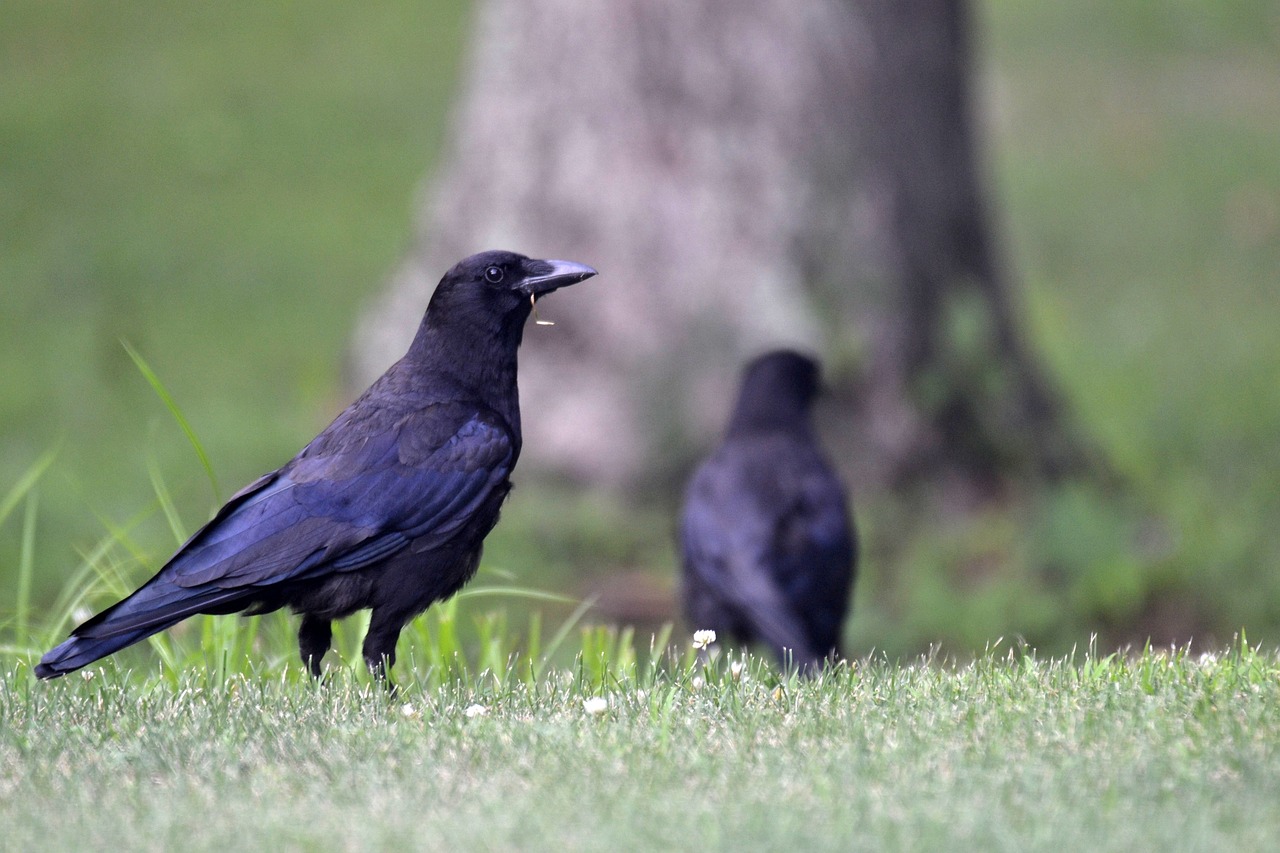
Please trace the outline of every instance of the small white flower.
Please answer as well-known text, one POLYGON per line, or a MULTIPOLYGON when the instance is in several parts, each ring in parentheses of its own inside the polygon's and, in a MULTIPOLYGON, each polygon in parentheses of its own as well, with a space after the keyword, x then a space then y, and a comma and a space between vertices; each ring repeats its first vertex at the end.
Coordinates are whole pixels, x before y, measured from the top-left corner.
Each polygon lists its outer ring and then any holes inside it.
POLYGON ((693 638, 693 647, 696 649, 705 649, 716 641, 716 631, 708 629, 694 631, 693 638))
POLYGON ((485 716, 488 714, 488 709, 481 705, 477 704, 473 704, 464 710, 464 714, 468 719, 485 716))
POLYGON ((586 713, 593 715, 599 715, 608 710, 608 701, 602 697, 590 697, 583 700, 583 706, 586 713))
POLYGON ((400 712, 403 717, 411 718, 417 715, 417 712, 411 704, 405 703, 400 707, 400 712))
POLYGON ((95 675, 94 671, 87 669, 81 671, 81 676, 84 681, 89 681, 93 679, 95 675))
POLYGON ((701 676, 696 676, 691 680, 691 685, 694 690, 701 690, 705 683, 701 676))
POLYGON ((740 660, 731 662, 730 667, 730 674, 735 681, 739 680, 744 670, 744 663, 740 660))

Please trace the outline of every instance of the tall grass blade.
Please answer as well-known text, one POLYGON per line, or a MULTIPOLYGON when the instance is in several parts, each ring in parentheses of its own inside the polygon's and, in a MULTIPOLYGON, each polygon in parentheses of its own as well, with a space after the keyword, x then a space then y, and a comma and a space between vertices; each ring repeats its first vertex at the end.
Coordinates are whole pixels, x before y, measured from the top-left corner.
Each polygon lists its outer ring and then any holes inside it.
POLYGON ((596 598, 590 597, 581 602, 559 628, 547 645, 542 657, 535 677, 540 677, 546 665, 553 657, 570 633, 579 623, 591 607, 595 604, 596 598))
POLYGON ((174 418, 184 433, 197 455, 211 485, 216 504, 223 503, 219 486, 210 460, 197 436, 187 420, 157 375, 139 353, 126 341, 121 340, 122 345, 139 370, 174 418))
POLYGON ((29 495, 27 501, 21 540, 18 571, 18 581, 15 610, 15 642, 20 645, 29 645, 30 638, 28 634, 31 586, 34 561, 35 536, 39 498, 39 490, 32 490, 29 495))
POLYGON ((33 465, 24 472, 10 490, 0 501, 0 524, 2 524, 24 497, 36 484, 57 455, 57 448, 51 448, 39 457, 33 465))
POLYGON ((123 526, 116 525, 104 516, 98 516, 108 531, 89 551, 80 551, 80 563, 64 584, 50 611, 52 617, 45 622, 45 642, 59 638, 66 628, 83 618, 80 612, 89 609, 89 601, 106 593, 120 599, 132 588, 124 570, 125 565, 147 565, 145 555, 132 539, 130 531, 153 513, 155 509, 147 509, 126 521, 123 526), (132 559, 123 561, 113 553, 118 548, 127 552, 132 559))
POLYGON ((513 586, 488 586, 465 589, 453 596, 458 599, 489 597, 497 596, 502 597, 521 598, 538 601, 567 604, 577 604, 581 602, 577 598, 547 591, 531 589, 513 586))
POLYGON ((149 458, 147 465, 152 487, 161 508, 178 545, 184 543, 188 537, 169 490, 157 463, 154 458, 149 458))

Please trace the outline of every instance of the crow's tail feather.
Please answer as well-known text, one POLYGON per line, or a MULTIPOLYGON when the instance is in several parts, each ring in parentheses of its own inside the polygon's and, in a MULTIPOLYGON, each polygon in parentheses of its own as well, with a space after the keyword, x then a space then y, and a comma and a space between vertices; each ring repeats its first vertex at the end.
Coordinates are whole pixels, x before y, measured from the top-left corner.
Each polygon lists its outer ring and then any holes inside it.
POLYGON ((56 678, 76 670, 125 647, 141 640, 169 626, 163 625, 153 630, 141 630, 99 638, 90 638, 73 636, 45 654, 35 669, 35 674, 42 679, 56 678))
POLYGON ((184 589, 155 577, 132 595, 89 620, 74 630, 71 637, 45 654, 35 669, 35 674, 42 679, 51 679, 67 674, 174 625, 188 617, 246 596, 243 589, 220 589, 215 587, 184 589))

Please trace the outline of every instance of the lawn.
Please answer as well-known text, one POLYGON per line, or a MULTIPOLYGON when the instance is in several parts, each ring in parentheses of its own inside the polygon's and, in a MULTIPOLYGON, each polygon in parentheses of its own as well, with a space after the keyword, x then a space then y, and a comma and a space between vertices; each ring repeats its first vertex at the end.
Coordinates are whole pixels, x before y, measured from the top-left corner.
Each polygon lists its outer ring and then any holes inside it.
POLYGON ((970 663, 861 661, 808 682, 781 679, 753 661, 736 679, 723 656, 699 673, 688 656, 628 666, 614 651, 604 665, 553 669, 527 681, 516 666, 423 672, 394 698, 340 666, 328 686, 310 685, 296 668, 246 664, 227 675, 200 666, 143 677, 107 664, 53 683, 36 683, 25 665, 7 661, 0 682, 0 813, 5 849, 576 849, 1263 850, 1280 834, 1280 660, 1240 646, 1220 656, 1145 653, 1129 658, 1088 654, 1043 660, 1021 649, 995 648, 970 663))

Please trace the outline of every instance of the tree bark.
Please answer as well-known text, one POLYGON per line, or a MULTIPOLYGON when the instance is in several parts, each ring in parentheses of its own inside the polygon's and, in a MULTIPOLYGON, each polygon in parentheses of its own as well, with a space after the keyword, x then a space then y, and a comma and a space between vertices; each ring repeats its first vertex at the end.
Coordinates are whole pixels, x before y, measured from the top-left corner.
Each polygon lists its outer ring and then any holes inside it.
POLYGON ((858 489, 945 477, 977 495, 1014 479, 1061 475, 1084 466, 1085 455, 1019 331, 1016 312, 985 209, 970 90, 971 50, 967 4, 954 0, 684 0, 679 3, 486 0, 479 3, 464 89, 454 117, 451 148, 425 195, 418 243, 358 329, 355 365, 361 380, 377 374, 404 349, 437 278, 458 258, 490 247, 596 265, 600 278, 539 306, 556 328, 529 328, 521 360, 527 466, 550 468, 582 480, 628 487, 671 484, 721 428, 744 360, 770 346, 791 345, 822 356, 834 393, 824 421, 839 462, 858 489))

